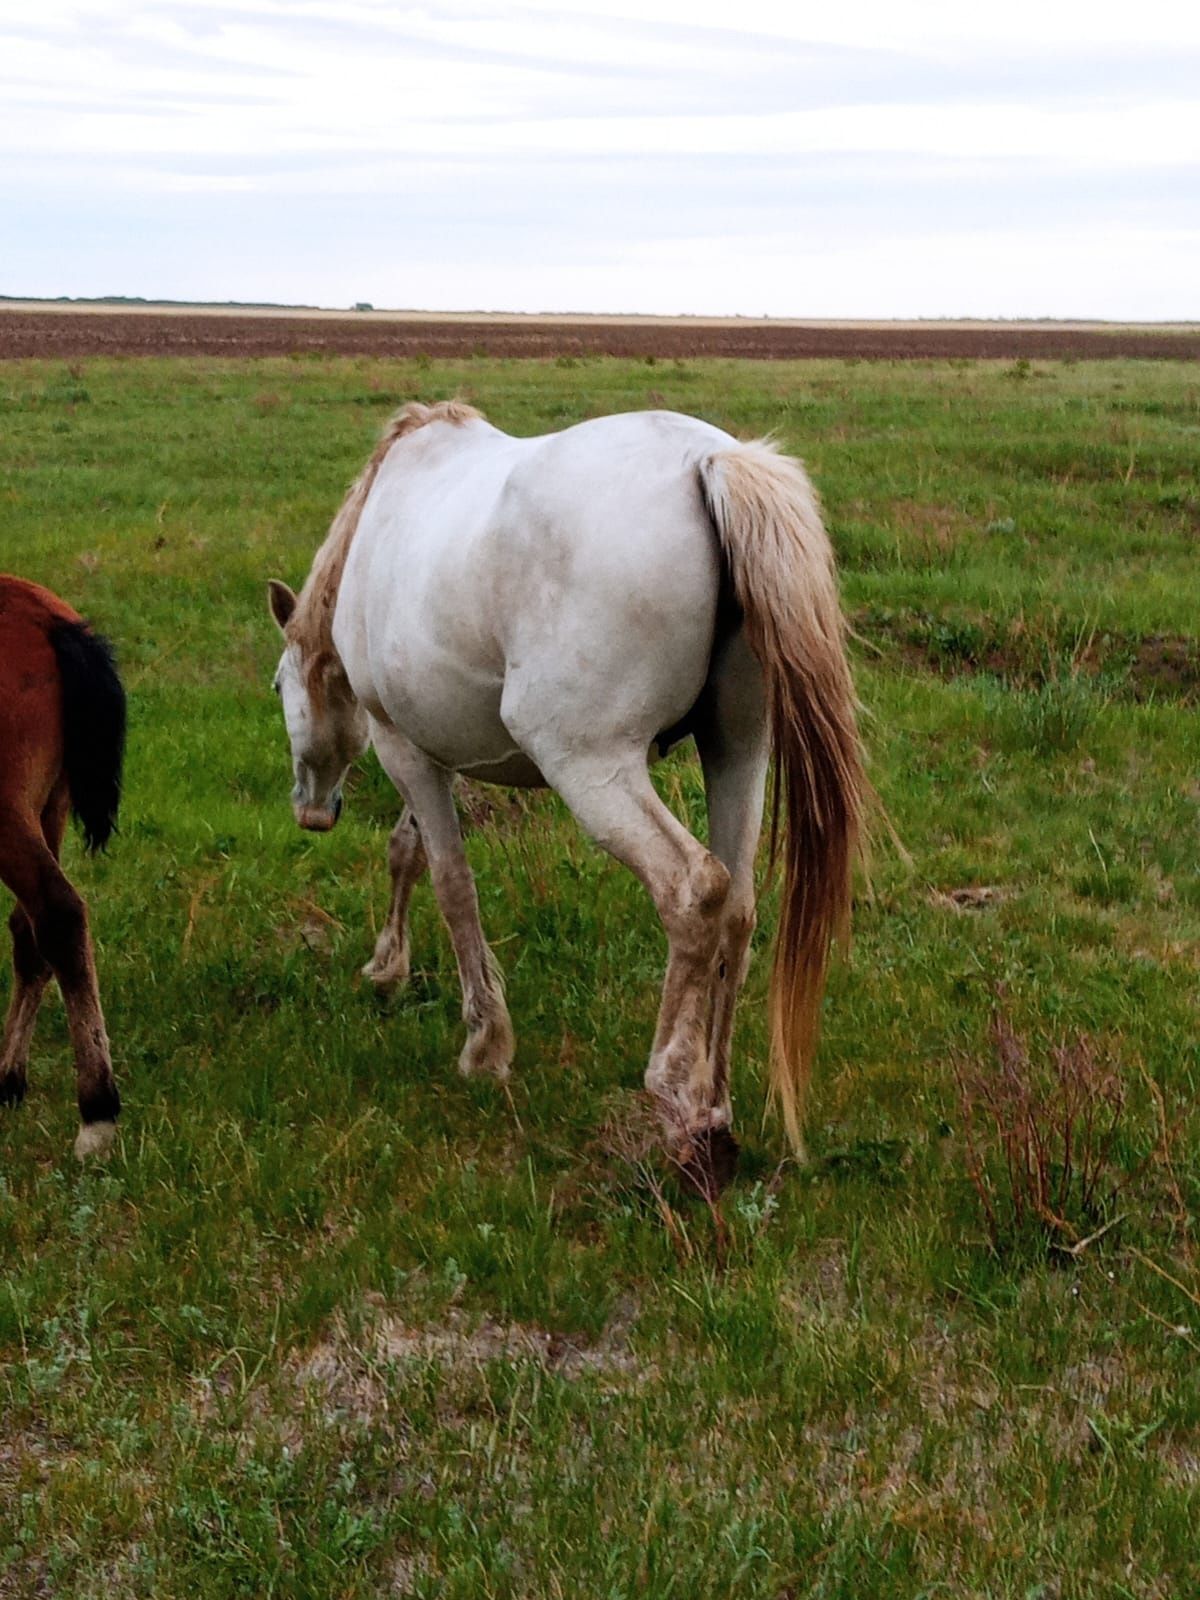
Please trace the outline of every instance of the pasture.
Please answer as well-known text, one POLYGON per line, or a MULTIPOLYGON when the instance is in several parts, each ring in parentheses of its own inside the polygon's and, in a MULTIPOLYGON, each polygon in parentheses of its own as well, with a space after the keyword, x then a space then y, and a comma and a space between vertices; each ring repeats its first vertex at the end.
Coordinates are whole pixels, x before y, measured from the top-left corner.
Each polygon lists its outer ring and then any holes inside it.
MULTIPOLYGON (((0 1115, 0 1596, 623 1597, 1174 1597, 1200 1587, 1200 1268, 1192 1240, 1200 1197, 1200 715, 1200 377, 1185 363, 380 360, 368 358, 20 361, 0 366, 0 567, 53 586, 116 641, 131 702, 122 832, 102 859, 68 844, 68 871, 88 898, 124 1116, 114 1159, 82 1171, 72 1157, 74 1083, 61 1005, 44 1007, 25 1106, 0 1115), (455 965, 427 883, 413 898, 413 987, 385 1006, 359 976, 387 902, 385 847, 398 802, 371 758, 356 777, 337 831, 308 837, 291 820, 287 745, 270 684, 279 646, 263 593, 272 574, 297 584, 385 416, 405 399, 463 395, 510 432, 539 432, 601 412, 668 405, 750 436, 774 428, 818 483, 841 567, 873 776, 910 861, 881 832, 850 951, 831 976, 804 1170, 785 1162, 780 1128, 760 1118, 766 960, 753 966, 740 1013, 734 1084, 744 1166, 716 1211, 683 1193, 644 1138, 638 1100, 664 955, 654 912, 633 878, 586 843, 554 799, 472 787, 462 794, 485 926, 505 971, 518 1045, 511 1094, 454 1074, 461 1027, 455 965), (1008 1178, 977 1101, 970 1135, 957 1083, 1066 1045, 1095 1077, 1119 1071, 1125 1097, 1092 1192, 1060 1228, 1005 1210, 1008 1178)), ((685 751, 658 770, 663 792, 702 826, 699 774, 685 751)))

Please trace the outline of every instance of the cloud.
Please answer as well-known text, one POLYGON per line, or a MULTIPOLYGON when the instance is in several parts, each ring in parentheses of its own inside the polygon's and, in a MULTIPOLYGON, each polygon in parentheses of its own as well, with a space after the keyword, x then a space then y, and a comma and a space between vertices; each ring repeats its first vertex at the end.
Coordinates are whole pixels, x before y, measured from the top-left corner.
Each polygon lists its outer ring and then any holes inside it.
POLYGON ((529 303, 580 309, 667 309, 758 310, 801 313, 870 290, 872 315, 926 305, 933 285, 956 313, 1040 302, 1042 311, 1071 315, 1104 284, 1114 315, 1200 315, 1193 236, 1178 226, 1200 190, 1200 23, 1185 19, 1171 36, 1157 0, 1128 13, 1041 6, 1020 1, 986 14, 933 2, 906 10, 855 0, 820 16, 746 0, 732 29, 728 6, 649 0, 627 18, 579 0, 390 5, 311 0, 189 4, 46 0, 33 15, 0 0, 0 203, 12 219, 1 290, 82 293, 110 291, 217 296, 205 273, 236 298, 354 298, 469 306, 529 303), (1094 255, 1103 234, 1109 259, 1141 263, 1135 282, 1116 278, 1094 255), (860 258, 887 255, 887 272, 859 270, 860 258), (704 258, 683 267, 678 247, 704 258))

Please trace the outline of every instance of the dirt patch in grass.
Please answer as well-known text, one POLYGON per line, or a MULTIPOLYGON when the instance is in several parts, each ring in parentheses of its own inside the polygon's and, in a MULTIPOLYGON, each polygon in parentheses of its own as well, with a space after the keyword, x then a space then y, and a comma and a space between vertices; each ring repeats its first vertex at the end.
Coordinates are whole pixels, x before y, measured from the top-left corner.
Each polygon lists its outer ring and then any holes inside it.
POLYGON ((1200 640, 1187 635, 1134 635, 1112 631, 1094 635, 1082 644, 1075 633, 1029 630, 1023 618, 1005 622, 981 615, 934 615, 917 611, 890 611, 871 606, 854 613, 853 628, 860 637, 883 652, 897 652, 909 667, 947 677, 986 674, 1017 687, 1036 688, 1070 675, 1101 685, 1106 692, 1131 701, 1167 700, 1187 704, 1200 703, 1200 640))
POLYGON ((21 1554, 5 1558, 6 1564, 0 1571, 0 1600, 31 1600, 36 1599, 54 1600, 56 1591, 49 1574, 49 1564, 45 1557, 21 1554))
POLYGON ((982 910, 994 907, 1013 897, 1018 891, 1013 886, 973 885, 946 890, 931 890, 929 898, 931 904, 940 909, 957 912, 982 910))
MULTIPOLYGON (((36 1501, 45 1493, 55 1470, 71 1460, 72 1452, 67 1441, 35 1427, 6 1431, 0 1438, 0 1503, 11 1513, 25 1500, 36 1501)), ((11 1536, 0 1518, 0 1600, 30 1600, 34 1597, 53 1597, 57 1591, 50 1574, 50 1562, 41 1549, 31 1547, 28 1539, 4 1549, 6 1535, 11 1536)), ((12 1534, 16 1533, 16 1520, 10 1525, 12 1534)))
POLYGON ((611 1326, 594 1342, 582 1342, 573 1337, 520 1323, 499 1323, 487 1317, 477 1324, 453 1315, 441 1325, 412 1328, 398 1318, 384 1317, 377 1328, 377 1353, 388 1362, 432 1361, 447 1367, 476 1366, 496 1360, 528 1363, 572 1379, 588 1374, 636 1374, 640 1365, 629 1349, 623 1332, 611 1326))
POLYGON ((1131 677, 1138 692, 1137 699, 1164 698, 1194 703, 1200 698, 1200 642, 1183 636, 1155 635, 1140 640, 1131 670, 1131 677))
POLYGON ((798 1260, 794 1281, 783 1293, 780 1306, 795 1325, 817 1317, 844 1317, 850 1312, 851 1297, 847 1279, 846 1260, 847 1248, 842 1241, 831 1240, 815 1248, 798 1260))
POLYGON ((291 948, 303 947, 315 953, 325 953, 330 949, 335 935, 344 931, 344 926, 339 920, 312 901, 298 900, 288 906, 289 918, 276 926, 276 937, 283 946, 291 948))
POLYGON ((627 1336, 633 1309, 624 1307, 597 1338, 591 1341, 522 1323, 473 1318, 452 1306, 438 1322, 418 1324, 379 1309, 360 1336, 354 1336, 340 1319, 329 1336, 293 1362, 287 1380, 302 1394, 317 1401, 323 1410, 365 1424, 387 1411, 391 1379, 399 1368, 434 1365, 448 1378, 464 1377, 495 1361, 528 1366, 572 1380, 593 1376, 623 1384, 645 1378, 649 1373, 630 1348, 627 1336))

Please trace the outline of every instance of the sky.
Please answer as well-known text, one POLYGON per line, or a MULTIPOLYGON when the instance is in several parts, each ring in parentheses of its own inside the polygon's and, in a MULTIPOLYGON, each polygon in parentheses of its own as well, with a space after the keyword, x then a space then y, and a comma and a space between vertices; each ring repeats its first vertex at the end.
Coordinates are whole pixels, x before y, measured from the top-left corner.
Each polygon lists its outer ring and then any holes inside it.
POLYGON ((390 308, 823 317, 1038 316, 1200 320, 1200 6, 1141 0, 1136 5, 1052 0, 768 3, 764 0, 452 0, 414 5, 368 0, 146 0, 0 0, 0 294, 258 301, 390 308))

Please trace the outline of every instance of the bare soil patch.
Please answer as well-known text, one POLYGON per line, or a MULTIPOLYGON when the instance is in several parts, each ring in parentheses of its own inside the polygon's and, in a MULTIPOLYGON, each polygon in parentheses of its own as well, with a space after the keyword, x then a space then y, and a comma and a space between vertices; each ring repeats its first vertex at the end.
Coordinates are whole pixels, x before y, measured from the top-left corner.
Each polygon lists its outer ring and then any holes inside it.
POLYGON ((1140 635, 1110 631, 1094 636, 1081 651, 1069 631, 1060 638, 1027 630, 1021 620, 1000 623, 983 616, 948 618, 913 612, 883 612, 867 606, 853 616, 854 632, 879 648, 890 645, 913 670, 930 670, 945 678, 986 673, 1017 687, 1038 688, 1055 676, 1076 674, 1102 682, 1106 692, 1137 703, 1157 700, 1188 704, 1200 703, 1200 640, 1186 635, 1140 635))
POLYGON ((745 358, 768 360, 827 358, 874 360, 945 359, 1200 359, 1200 327, 1163 328, 1068 324, 916 323, 799 323, 750 320, 523 317, 360 316, 213 311, 34 309, 0 308, 0 359, 60 358, 73 360, 93 356, 213 356, 235 358, 299 354, 451 359, 473 356, 547 358, 610 356, 631 359, 745 358))

